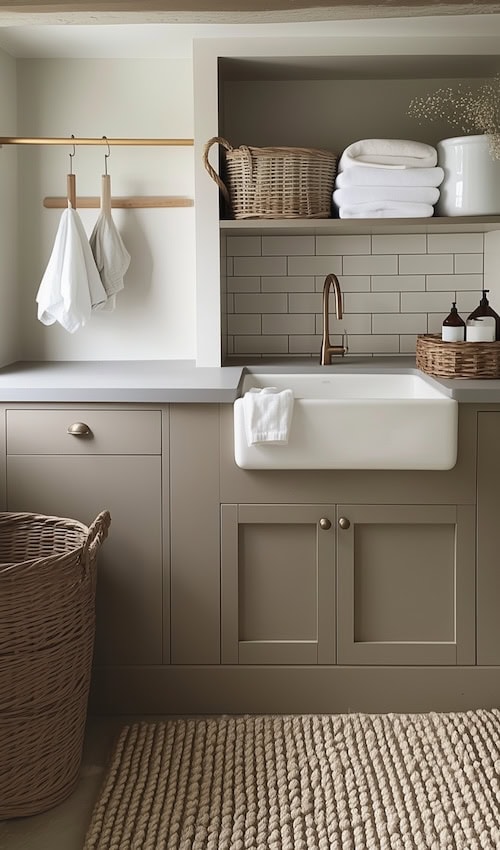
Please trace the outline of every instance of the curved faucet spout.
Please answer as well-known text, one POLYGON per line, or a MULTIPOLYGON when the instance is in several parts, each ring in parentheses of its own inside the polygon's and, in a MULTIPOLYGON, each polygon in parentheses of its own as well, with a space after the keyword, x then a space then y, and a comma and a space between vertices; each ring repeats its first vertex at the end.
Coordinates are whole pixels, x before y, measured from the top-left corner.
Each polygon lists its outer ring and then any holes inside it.
POLYGON ((329 300, 330 290, 333 285, 335 296, 335 306, 337 319, 343 318, 342 295, 339 281, 335 274, 329 273, 325 279, 323 289, 323 331, 320 358, 320 365, 330 365, 333 354, 344 356, 346 352, 345 346, 331 345, 329 337, 329 300))

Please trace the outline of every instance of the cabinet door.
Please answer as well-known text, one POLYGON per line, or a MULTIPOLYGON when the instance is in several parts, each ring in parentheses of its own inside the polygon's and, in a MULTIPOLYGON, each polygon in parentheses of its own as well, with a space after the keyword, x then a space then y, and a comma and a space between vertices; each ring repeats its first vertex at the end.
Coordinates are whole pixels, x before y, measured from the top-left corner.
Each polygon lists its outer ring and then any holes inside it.
POLYGON ((249 664, 329 664, 335 662, 335 575, 334 552, 334 507, 329 505, 221 505, 222 537, 222 662, 249 664))
POLYGON ((343 664, 475 664, 475 595, 474 508, 470 506, 366 506, 342 505, 337 508, 338 532, 337 543, 338 597, 338 663, 343 664))
POLYGON ((482 665, 500 665, 500 562, 499 527, 500 515, 499 506, 500 450, 499 440, 500 428, 500 412, 481 412, 478 416, 478 474, 477 509, 478 513, 477 556, 477 664, 482 665))
POLYGON ((7 490, 8 510, 37 512, 75 518, 88 525, 103 508, 109 509, 112 521, 108 537, 98 556, 96 662, 103 665, 158 664, 162 663, 162 555, 161 524, 161 458, 157 456, 38 456, 14 455, 7 458, 7 490))

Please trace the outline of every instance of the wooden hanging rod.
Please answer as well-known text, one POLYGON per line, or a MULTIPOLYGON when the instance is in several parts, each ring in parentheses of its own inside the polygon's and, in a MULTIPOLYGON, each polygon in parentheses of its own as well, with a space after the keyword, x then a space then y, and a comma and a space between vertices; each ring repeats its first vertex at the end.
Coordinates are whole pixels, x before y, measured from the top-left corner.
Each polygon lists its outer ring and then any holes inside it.
MULTIPOLYGON (((187 197, 175 196, 131 196, 127 197, 112 197, 111 202, 112 208, 132 209, 133 208, 159 208, 192 207, 194 203, 193 199, 187 197)), ((81 209, 100 208, 100 198, 96 196, 88 197, 76 197, 76 208, 81 209)), ((53 209, 62 209, 67 207, 67 198, 63 197, 45 197, 43 200, 43 207, 53 209)))
POLYGON ((60 138, 40 137, 36 138, 12 137, 0 137, 0 146, 5 145, 104 145, 115 146, 119 145, 134 146, 193 146, 194 142, 192 138, 177 139, 169 138, 60 138))

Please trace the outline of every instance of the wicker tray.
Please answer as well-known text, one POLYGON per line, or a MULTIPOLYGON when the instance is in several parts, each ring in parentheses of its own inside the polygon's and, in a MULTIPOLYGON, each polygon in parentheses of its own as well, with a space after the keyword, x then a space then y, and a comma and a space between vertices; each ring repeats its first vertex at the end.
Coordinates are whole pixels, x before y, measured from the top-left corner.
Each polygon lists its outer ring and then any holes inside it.
POLYGON ((110 518, 108 511, 99 514, 90 528, 75 520, 27 513, 0 513, 0 819, 31 815, 47 810, 69 796, 79 777, 89 689, 94 638, 96 569, 97 551, 107 534, 110 518))
POLYGON ((416 349, 416 366, 424 372, 437 377, 488 379, 500 378, 500 342, 444 342, 439 335, 418 335, 416 349))
POLYGON ((236 219, 261 218, 266 219, 329 218, 332 214, 332 196, 337 164, 337 154, 324 150, 288 147, 253 147, 241 146, 235 149, 223 137, 214 137, 206 143, 203 156, 205 168, 219 187, 225 200, 228 214, 236 219), (223 172, 226 184, 208 162, 209 149, 217 143, 224 149, 223 172))

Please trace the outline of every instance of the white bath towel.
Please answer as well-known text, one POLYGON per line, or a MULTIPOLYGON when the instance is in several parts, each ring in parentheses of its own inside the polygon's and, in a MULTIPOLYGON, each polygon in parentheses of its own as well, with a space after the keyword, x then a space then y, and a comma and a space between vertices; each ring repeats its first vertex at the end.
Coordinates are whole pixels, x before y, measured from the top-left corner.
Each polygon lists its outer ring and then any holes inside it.
POLYGON ((249 446, 260 444, 278 444, 287 445, 293 412, 293 393, 291 389, 279 390, 274 387, 267 387, 262 389, 252 388, 243 395, 243 407, 246 439, 249 446))
POLYGON ((399 169, 379 167, 371 168, 355 165, 346 169, 337 175, 335 182, 335 187, 341 189, 353 186, 378 186, 439 187, 444 178, 444 170, 438 166, 431 168, 411 168, 399 169))
POLYGON ((93 229, 90 239, 90 245, 108 300, 98 308, 108 311, 114 310, 116 299, 116 294, 124 288, 124 276, 129 266, 131 258, 112 217, 110 175, 102 175, 101 204, 100 214, 93 229))
POLYGON ((36 297, 38 305, 38 318, 45 326, 59 322, 65 330, 72 333, 85 325, 90 317, 91 310, 107 300, 83 224, 76 210, 69 206, 62 213, 51 255, 36 297))
POLYGON ((339 171, 355 165, 364 167, 368 166, 401 169, 413 167, 434 167, 437 163, 437 152, 435 148, 427 144, 409 140, 393 139, 364 139, 353 143, 346 148, 342 154, 338 166, 339 171))
POLYGON ((333 193, 333 201, 339 207, 362 203, 392 201, 407 203, 423 203, 433 205, 438 201, 440 193, 438 188, 432 187, 368 186, 368 187, 353 186, 341 189, 336 189, 333 193))
POLYGON ((434 213, 434 206, 422 203, 410 203, 400 202, 382 201, 380 202, 367 202, 339 208, 339 218, 412 218, 431 217, 434 213))

